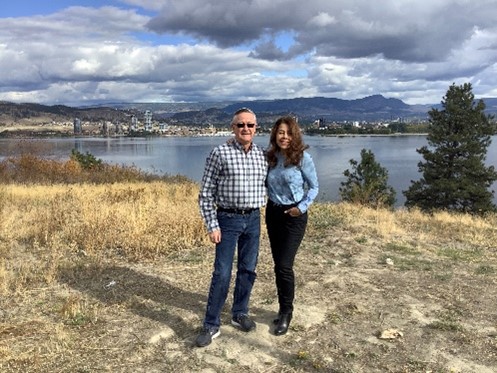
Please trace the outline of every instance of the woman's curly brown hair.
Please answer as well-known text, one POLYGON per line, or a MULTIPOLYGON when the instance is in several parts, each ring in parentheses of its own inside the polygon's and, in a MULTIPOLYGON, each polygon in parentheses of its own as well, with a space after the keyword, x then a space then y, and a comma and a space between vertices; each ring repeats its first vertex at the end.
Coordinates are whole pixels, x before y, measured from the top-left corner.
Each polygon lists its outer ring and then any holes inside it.
POLYGON ((270 144, 267 155, 269 166, 271 168, 275 167, 277 163, 276 153, 282 151, 276 142, 276 136, 281 124, 288 124, 288 132, 292 139, 288 147, 285 151, 285 167, 290 165, 299 166, 302 159, 304 150, 309 147, 303 143, 301 131, 295 118, 290 116, 283 116, 276 121, 271 130, 270 139, 270 144))

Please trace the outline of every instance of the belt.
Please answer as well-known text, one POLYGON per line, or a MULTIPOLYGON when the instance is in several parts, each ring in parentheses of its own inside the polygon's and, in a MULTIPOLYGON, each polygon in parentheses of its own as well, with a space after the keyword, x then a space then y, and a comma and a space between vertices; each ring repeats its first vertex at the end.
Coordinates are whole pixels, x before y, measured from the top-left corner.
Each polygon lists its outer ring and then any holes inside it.
POLYGON ((237 209, 225 208, 219 207, 216 211, 243 215, 249 214, 255 211, 259 210, 259 208, 238 209, 237 209))

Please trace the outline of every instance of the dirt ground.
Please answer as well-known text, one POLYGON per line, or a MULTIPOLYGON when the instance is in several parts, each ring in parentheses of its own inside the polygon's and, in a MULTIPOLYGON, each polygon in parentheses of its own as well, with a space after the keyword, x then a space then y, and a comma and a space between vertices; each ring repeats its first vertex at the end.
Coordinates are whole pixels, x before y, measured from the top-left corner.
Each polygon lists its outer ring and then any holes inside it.
POLYGON ((262 238, 258 274, 251 301, 251 314, 258 325, 255 331, 246 334, 230 325, 231 292, 222 317, 221 335, 205 348, 194 347, 194 341, 201 326, 212 268, 213 249, 205 248, 146 263, 128 263, 117 260, 111 262, 80 259, 56 272, 57 286, 36 292, 37 304, 32 304, 31 317, 20 311, 30 303, 29 296, 15 297, 0 313, 0 320, 12 326, 10 330, 0 330, 3 352, 9 343, 23 347, 17 360, 13 358, 0 364, 6 371, 39 372, 432 372, 497 373, 497 281, 495 251, 487 259, 479 248, 457 247, 432 247, 415 242, 393 245, 375 241, 366 237, 354 238, 349 233, 331 230, 325 237, 306 238, 298 254, 296 267, 297 289, 294 317, 288 335, 272 336, 272 320, 278 310, 270 254, 266 238, 262 238), (67 316, 63 324, 56 317, 67 316))

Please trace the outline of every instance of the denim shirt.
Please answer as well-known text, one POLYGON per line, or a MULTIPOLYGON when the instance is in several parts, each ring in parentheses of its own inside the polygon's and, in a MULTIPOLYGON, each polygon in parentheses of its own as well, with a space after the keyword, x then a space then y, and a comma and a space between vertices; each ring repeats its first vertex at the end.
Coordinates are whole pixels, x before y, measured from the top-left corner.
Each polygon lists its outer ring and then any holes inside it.
POLYGON ((297 204, 297 206, 302 213, 305 213, 318 194, 319 189, 317 176, 314 163, 310 154, 305 151, 299 167, 291 165, 287 167, 284 166, 284 156, 277 152, 277 162, 276 166, 270 169, 267 176, 268 196, 271 201, 279 205, 288 205, 297 204))

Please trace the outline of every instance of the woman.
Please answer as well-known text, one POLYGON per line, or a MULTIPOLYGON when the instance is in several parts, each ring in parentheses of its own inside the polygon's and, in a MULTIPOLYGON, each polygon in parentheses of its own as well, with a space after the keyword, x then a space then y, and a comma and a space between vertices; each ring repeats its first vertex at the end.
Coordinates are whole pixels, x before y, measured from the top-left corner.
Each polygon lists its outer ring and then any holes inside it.
POLYGON ((279 305, 278 317, 273 321, 276 325, 274 335, 283 335, 287 332, 292 318, 295 284, 293 265, 298 248, 304 236, 308 217, 307 210, 318 194, 318 182, 314 164, 310 155, 304 150, 308 148, 303 142, 301 131, 295 119, 289 116, 278 118, 271 131, 270 144, 267 154, 269 166, 267 181, 269 199, 266 208, 266 224, 272 253, 279 305))

